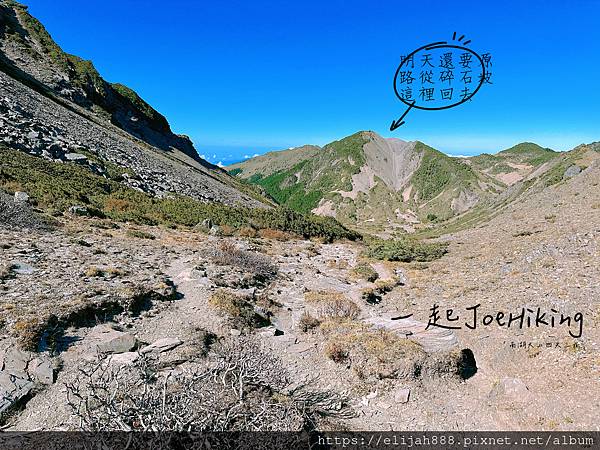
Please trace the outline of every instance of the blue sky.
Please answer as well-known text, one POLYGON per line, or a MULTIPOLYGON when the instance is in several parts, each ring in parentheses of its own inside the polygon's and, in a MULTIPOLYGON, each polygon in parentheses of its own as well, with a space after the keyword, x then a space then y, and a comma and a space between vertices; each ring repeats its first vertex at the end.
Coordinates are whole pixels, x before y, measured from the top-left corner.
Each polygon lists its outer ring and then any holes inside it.
POLYGON ((600 140, 600 48, 600 1, 504 1, 500 2, 384 1, 281 1, 105 0, 23 0, 65 50, 91 60, 108 81, 126 83, 168 118, 174 131, 191 136, 199 152, 213 162, 229 163, 257 153, 310 143, 321 145, 361 130, 373 130, 385 136, 422 141, 450 154, 493 152, 527 140, 562 151, 581 143, 600 140), (472 41, 468 46, 479 53, 492 53, 492 85, 485 85, 470 102, 444 111, 410 111, 403 126, 391 133, 388 126, 407 109, 393 94, 392 79, 401 56, 429 42, 451 39, 454 31, 472 41))

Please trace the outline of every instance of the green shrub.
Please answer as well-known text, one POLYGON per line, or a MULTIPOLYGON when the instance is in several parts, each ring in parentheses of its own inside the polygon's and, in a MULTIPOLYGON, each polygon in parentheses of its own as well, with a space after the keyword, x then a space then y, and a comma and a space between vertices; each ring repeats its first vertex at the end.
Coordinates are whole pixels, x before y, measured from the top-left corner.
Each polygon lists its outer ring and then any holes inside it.
POLYGON ((155 238, 156 237, 152 234, 141 230, 128 230, 126 234, 127 234, 127 236, 141 239, 145 239, 154 240, 155 238))
POLYGON ((467 181, 471 180, 476 181, 477 177, 473 171, 468 165, 446 155, 423 144, 419 141, 415 148, 423 154, 421 163, 413 175, 412 182, 419 195, 420 200, 425 201, 431 200, 443 191, 448 185, 457 180, 467 181))
POLYGON ((367 262, 361 262, 354 267, 352 271, 356 276, 360 278, 370 282, 374 282, 378 279, 379 275, 377 271, 373 269, 373 267, 367 262))
POLYGON ((407 262, 417 261, 420 262, 428 262, 439 258, 447 253, 447 243, 429 243, 408 239, 403 240, 388 241, 376 240, 370 243, 367 253, 369 257, 383 260, 407 262))

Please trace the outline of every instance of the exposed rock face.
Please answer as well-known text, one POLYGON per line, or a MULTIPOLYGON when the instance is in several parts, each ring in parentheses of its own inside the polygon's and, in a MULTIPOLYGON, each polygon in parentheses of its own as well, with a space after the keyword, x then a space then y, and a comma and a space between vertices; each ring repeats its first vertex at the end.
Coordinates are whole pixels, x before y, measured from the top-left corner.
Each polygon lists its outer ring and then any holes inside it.
POLYGON ((392 313, 382 317, 367 318, 366 322, 373 325, 376 328, 383 328, 405 336, 421 344, 425 350, 429 352, 446 351, 454 349, 458 344, 456 336, 452 330, 434 327, 427 328, 427 324, 410 318, 400 319, 395 319, 392 313))
POLYGON ((581 168, 575 165, 573 165, 566 170, 563 176, 565 179, 571 178, 581 173, 581 168))
POLYGON ((37 383, 45 385, 51 385, 54 381, 54 372, 51 360, 45 355, 22 351, 13 347, 0 350, 0 414, 8 410, 29 394, 37 383))
POLYGON ((407 184, 411 176, 418 167, 422 158, 422 154, 414 151, 416 142, 408 142, 395 138, 385 139, 374 133, 370 133, 371 140, 365 144, 364 148, 367 164, 375 174, 383 180, 387 186, 391 188, 395 191, 398 191, 407 184))

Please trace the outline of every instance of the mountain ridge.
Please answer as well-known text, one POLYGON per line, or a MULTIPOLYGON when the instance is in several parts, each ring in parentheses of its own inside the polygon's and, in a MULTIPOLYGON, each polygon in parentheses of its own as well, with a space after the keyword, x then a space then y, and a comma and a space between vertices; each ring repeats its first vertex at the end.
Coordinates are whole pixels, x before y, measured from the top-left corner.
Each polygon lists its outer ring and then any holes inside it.
POLYGON ((451 157, 419 141, 408 142, 397 138, 384 138, 371 131, 362 131, 321 147, 300 147, 280 152, 273 152, 232 165, 227 168, 231 174, 260 186, 280 204, 311 211, 317 214, 335 217, 344 224, 371 231, 392 234, 397 230, 412 232, 450 221, 472 211, 489 210, 486 214, 503 205, 508 197, 513 201, 537 183, 555 183, 561 180, 572 153, 555 151, 530 142, 521 143, 493 154, 483 154, 470 157, 451 157), (332 146, 347 147, 346 153, 330 152, 332 146), (294 155, 293 161, 286 161, 287 155, 294 155), (556 172, 553 176, 545 174, 556 172))

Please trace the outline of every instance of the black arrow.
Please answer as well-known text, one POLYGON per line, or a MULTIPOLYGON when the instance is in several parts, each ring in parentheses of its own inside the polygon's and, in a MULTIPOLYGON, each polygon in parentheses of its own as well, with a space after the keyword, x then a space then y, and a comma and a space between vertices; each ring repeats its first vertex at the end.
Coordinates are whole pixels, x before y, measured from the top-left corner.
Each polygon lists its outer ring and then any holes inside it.
POLYGON ((399 119, 395 121, 392 121, 392 123, 390 127, 390 131, 393 131, 405 123, 402 119, 407 115, 414 105, 416 101, 413 101, 409 106, 407 109, 399 119))

